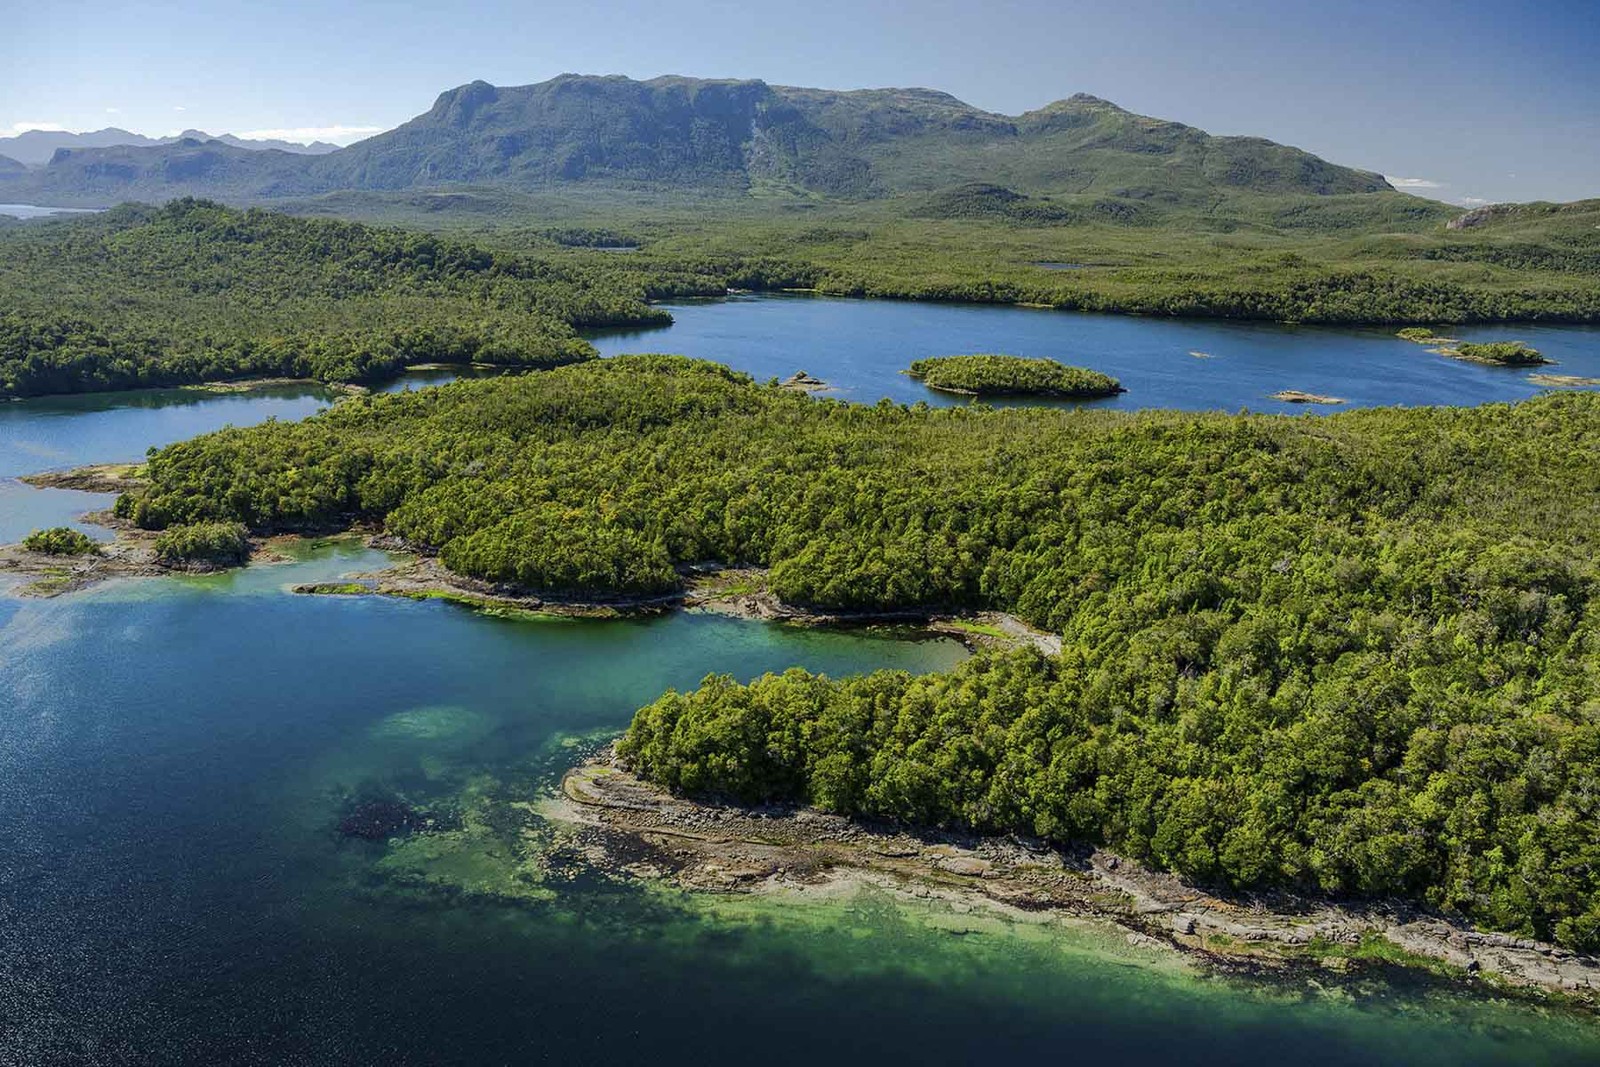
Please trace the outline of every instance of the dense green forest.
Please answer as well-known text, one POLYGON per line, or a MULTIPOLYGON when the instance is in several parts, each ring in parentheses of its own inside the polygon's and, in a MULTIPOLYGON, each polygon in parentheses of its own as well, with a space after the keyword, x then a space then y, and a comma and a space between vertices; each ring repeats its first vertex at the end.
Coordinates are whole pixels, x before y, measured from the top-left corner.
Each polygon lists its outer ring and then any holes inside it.
POLYGON ((247 528, 239 522, 203 522, 166 528, 156 539, 153 547, 158 560, 169 565, 200 563, 228 566, 241 564, 249 558, 250 548, 247 528))
POLYGON ((906 373, 934 389, 980 396, 1032 395, 1064 397, 1105 397, 1124 391, 1116 379, 1097 371, 1065 365, 1053 360, 993 354, 976 354, 926 358, 913 361, 906 373))
POLYGON ((698 198, 586 187, 583 194, 468 188, 419 193, 341 193, 286 205, 297 212, 366 218, 460 234, 484 245, 622 273, 638 288, 669 292, 684 285, 757 289, 804 288, 831 295, 1040 305, 1070 310, 1324 323, 1600 322, 1600 201, 1512 206, 1462 214, 1446 205, 1392 192, 1305 196, 1229 189, 1196 203, 1174 191, 1134 201, 1126 212, 1100 194, 1064 192, 1032 197, 993 185, 853 202, 756 195, 698 198), (639 249, 625 256, 561 245, 547 223, 556 218, 572 229, 610 229, 639 249))
MULTIPOLYGON (((1244 198, 1220 202, 1215 212, 1177 211, 1140 226, 1092 217, 1069 225, 1039 226, 984 217, 934 219, 894 214, 897 204, 808 211, 794 219, 775 213, 679 214, 641 228, 641 251, 611 265, 648 281, 659 270, 724 277, 733 288, 807 288, 826 295, 1031 305, 1078 311, 1336 324, 1474 323, 1511 321, 1600 322, 1600 272, 1561 267, 1508 266, 1498 260, 1495 226, 1468 235, 1445 230, 1442 219, 1416 220, 1364 212, 1324 229, 1285 222, 1292 201, 1244 198), (1428 256, 1443 249, 1451 258, 1428 256)), ((1510 241, 1535 240, 1583 254, 1600 254, 1599 210, 1587 213, 1588 230, 1573 228, 1565 217, 1543 218, 1524 230, 1504 223, 1510 241)), ((495 240, 521 240, 510 228, 495 240)), ((1326 214, 1338 205, 1306 204, 1326 214)))
POLYGON ((228 208, 202 201, 176 201, 160 209, 131 205, 91 218, 14 228, 0 239, 0 396, 20 396, 267 376, 314 378, 330 382, 360 382, 421 362, 438 361, 545 367, 592 358, 594 348, 576 335, 579 327, 667 323, 671 316, 644 303, 646 293, 615 274, 576 265, 560 266, 422 233, 228 208))
POLYGON ((1106 843, 1189 876, 1242 886, 1285 885, 1418 898, 1497 928, 1552 937, 1573 948, 1600 948, 1600 609, 1594 565, 1600 506, 1600 397, 1572 394, 1470 409, 1376 409, 1319 417, 851 405, 799 396, 704 362, 641 355, 391 396, 350 399, 303 423, 225 430, 153 454, 148 490, 121 498, 117 510, 146 526, 240 520, 260 531, 378 521, 463 574, 588 595, 674 589, 680 564, 712 560, 763 565, 783 600, 827 609, 1002 608, 1063 636, 1059 660, 1023 653, 985 655, 948 677, 823 680, 792 674, 744 688, 713 678, 699 694, 669 696, 641 713, 623 748, 643 773, 688 791, 805 800, 842 811, 1106 843))
POLYGON ((1495 250, 1536 241, 1579 257, 1599 248, 1594 210, 1503 212, 1460 232, 1446 232, 1438 213, 1398 203, 1399 193, 1299 198, 1239 194, 1204 212, 1189 207, 1143 223, 1091 211, 1066 224, 1040 225, 987 216, 924 217, 901 200, 807 206, 667 201, 510 199, 462 193, 373 202, 341 199, 303 203, 298 210, 372 214, 428 229, 399 229, 178 200, 160 208, 128 204, 101 215, 0 227, 0 398, 256 377, 363 382, 423 361, 546 367, 593 357, 579 329, 670 323, 649 301, 748 290, 806 289, 836 295, 1040 305, 1064 309, 1314 322, 1600 321, 1600 276, 1561 264, 1506 266, 1495 250), (637 249, 626 256, 601 252, 617 242, 637 249))

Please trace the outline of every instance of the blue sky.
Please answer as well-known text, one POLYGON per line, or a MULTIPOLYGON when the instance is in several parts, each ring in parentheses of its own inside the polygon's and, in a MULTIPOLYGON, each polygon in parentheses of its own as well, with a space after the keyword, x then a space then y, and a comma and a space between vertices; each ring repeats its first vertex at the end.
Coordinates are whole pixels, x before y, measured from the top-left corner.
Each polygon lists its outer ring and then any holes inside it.
POLYGON ((759 77, 775 83, 840 88, 917 85, 943 89, 986 109, 1014 114, 1082 90, 1143 113, 1182 121, 1219 133, 1258 134, 1415 183, 1416 192, 1458 201, 1600 197, 1600 0, 1577 3, 1360 3, 1017 0, 859 0, 783 5, 744 0, 599 0, 561 3, 455 0, 449 3, 183 2, 108 3, 101 0, 5 0, 0 23, 0 136, 32 124, 82 130, 114 125, 154 135, 185 128, 347 141, 423 112, 441 90, 475 79, 522 85, 564 72, 759 77))

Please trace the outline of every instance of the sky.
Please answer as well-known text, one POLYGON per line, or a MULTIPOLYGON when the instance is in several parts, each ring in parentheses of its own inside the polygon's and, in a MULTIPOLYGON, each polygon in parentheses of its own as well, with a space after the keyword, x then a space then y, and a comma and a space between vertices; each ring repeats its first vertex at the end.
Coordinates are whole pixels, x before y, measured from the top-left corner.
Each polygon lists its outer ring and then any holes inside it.
POLYGON ((0 0, 0 137, 31 127, 84 130, 115 126, 154 136, 194 127, 209 132, 347 143, 420 114, 443 90, 480 78, 499 85, 527 84, 565 73, 762 78, 770 83, 831 88, 918 86, 941 89, 985 109, 1013 115, 1081 91, 1136 111, 1226 134, 1258 135, 1301 147, 1336 162, 1385 173, 1402 188, 1455 203, 1600 197, 1600 2, 1230 2, 1026 0, 809 0, 804 5, 721 0, 456 0, 424 3, 287 0, 278 3, 72 0, 0 0))

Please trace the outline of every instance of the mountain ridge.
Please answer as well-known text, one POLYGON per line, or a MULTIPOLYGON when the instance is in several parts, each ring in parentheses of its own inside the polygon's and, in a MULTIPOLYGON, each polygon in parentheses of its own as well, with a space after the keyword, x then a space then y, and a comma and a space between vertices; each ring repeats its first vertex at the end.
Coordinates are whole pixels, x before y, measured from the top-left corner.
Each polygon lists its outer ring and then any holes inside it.
POLYGON ((117 127, 107 127, 99 130, 78 132, 49 130, 32 130, 10 137, 0 137, 0 154, 28 166, 43 166, 49 163, 55 152, 63 148, 71 150, 123 147, 156 147, 173 144, 185 139, 216 140, 234 147, 252 150, 274 149, 298 154, 315 155, 338 150, 339 146, 321 140, 306 144, 276 139, 249 139, 226 133, 215 136, 192 128, 170 137, 150 137, 117 127))
POLYGON ((1302 150, 1260 138, 1214 136, 1185 124, 1135 114, 1090 94, 1077 93, 1014 117, 987 112, 940 90, 921 88, 831 90, 775 85, 756 79, 702 79, 671 75, 641 81, 621 76, 565 74, 531 85, 498 87, 479 80, 441 92, 430 108, 399 126, 347 147, 317 156, 187 137, 163 144, 73 148, 23 178, 7 177, 7 185, 43 195, 119 200, 134 196, 206 195, 248 200, 349 190, 388 191, 475 184, 530 189, 585 183, 731 194, 770 190, 806 197, 865 199, 924 193, 979 181, 1004 186, 1028 195, 1119 197, 1131 202, 1197 204, 1235 194, 1326 195, 1394 192, 1382 175, 1329 162, 1302 150))

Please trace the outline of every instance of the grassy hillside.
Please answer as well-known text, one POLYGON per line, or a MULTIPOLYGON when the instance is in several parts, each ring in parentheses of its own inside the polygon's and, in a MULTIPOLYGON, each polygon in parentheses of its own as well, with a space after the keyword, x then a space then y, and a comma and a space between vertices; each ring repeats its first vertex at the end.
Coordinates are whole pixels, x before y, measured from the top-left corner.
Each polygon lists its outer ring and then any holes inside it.
POLYGON ((801 287, 841 295, 1035 304, 1085 310, 1334 323, 1439 323, 1525 320, 1600 322, 1600 273, 1583 265, 1600 251, 1600 230, 1570 227, 1564 214, 1527 222, 1519 237, 1501 240, 1486 229, 1448 230, 1459 210, 1396 193, 1297 198, 1242 197, 1132 220, 1099 213, 1091 200, 996 193, 995 187, 967 187, 960 197, 938 199, 913 195, 853 204, 732 201, 678 203, 661 196, 636 207, 626 199, 460 190, 457 209, 437 197, 423 210, 415 196, 301 202, 295 210, 357 211, 470 234, 480 242, 588 262, 607 259, 609 268, 634 273, 643 285, 666 272, 712 273, 738 288, 801 287), (561 226, 605 228, 641 245, 638 252, 621 258, 554 246, 549 232, 558 218, 561 226), (1542 256, 1511 259, 1506 246, 1542 249, 1542 256))

